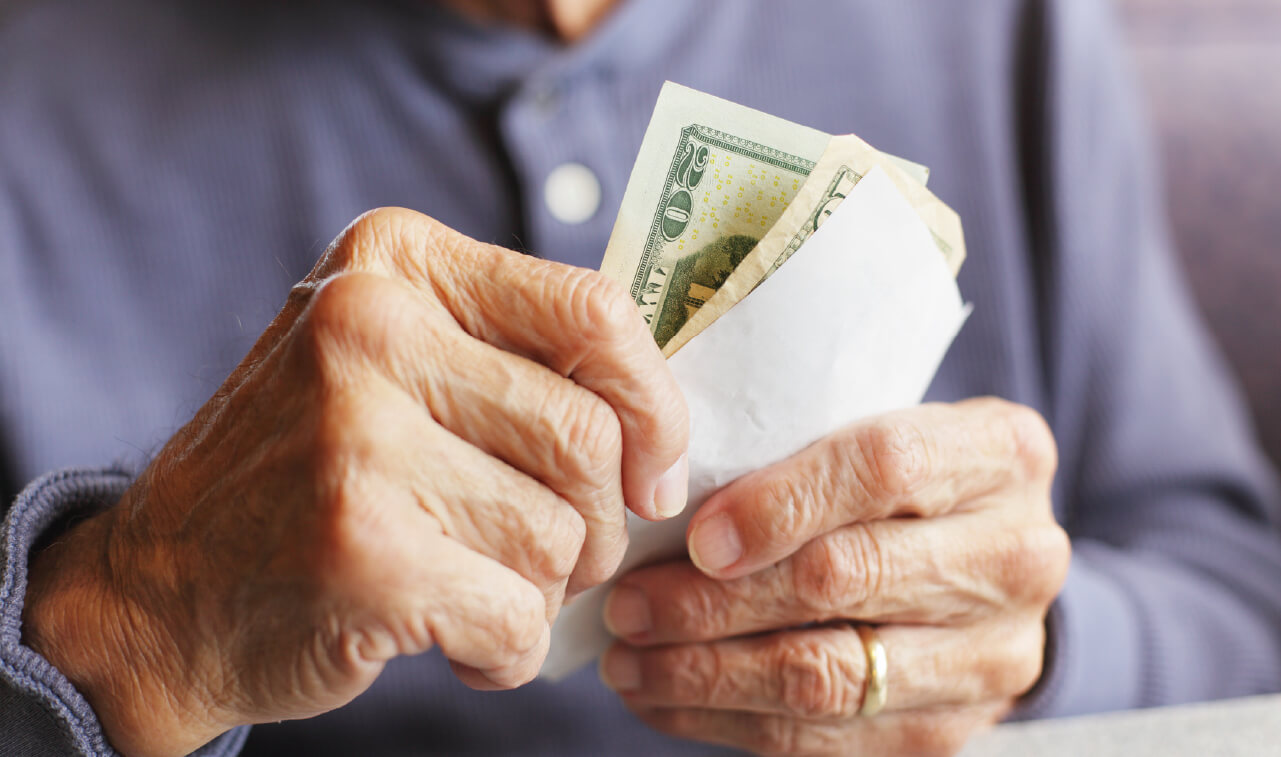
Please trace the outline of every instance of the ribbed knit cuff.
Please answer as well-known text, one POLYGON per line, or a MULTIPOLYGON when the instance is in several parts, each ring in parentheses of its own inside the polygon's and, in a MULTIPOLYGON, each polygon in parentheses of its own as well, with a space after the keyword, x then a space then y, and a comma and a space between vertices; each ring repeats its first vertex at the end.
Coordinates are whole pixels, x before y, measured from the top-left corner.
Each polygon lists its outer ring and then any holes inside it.
POLYGON ((1133 603, 1120 585, 1107 574, 1093 555, 1079 550, 1075 556, 1062 592, 1053 605, 1047 618, 1047 643, 1044 669, 1040 682, 1020 701, 1010 720, 1028 720, 1079 715, 1135 708, 1141 704, 1141 662, 1143 658, 1143 634, 1133 603))
MULTIPOLYGON (((0 742, 6 755, 67 754, 116 757, 117 753, 108 743, 89 703, 53 665, 21 642, 21 622, 27 584, 28 558, 32 548, 52 529, 95 514, 115 503, 131 483, 131 476, 120 469, 99 470, 66 470, 48 474, 32 482, 17 498, 3 522, 0 544, 3 573, 0 577, 0 702, 16 697, 39 707, 0 707, 0 742), (58 744, 49 744, 50 721, 32 722, 31 713, 41 711, 51 720, 62 738, 58 744)), ((220 736, 192 754, 196 757, 231 757, 241 750, 249 729, 240 727, 220 736)))

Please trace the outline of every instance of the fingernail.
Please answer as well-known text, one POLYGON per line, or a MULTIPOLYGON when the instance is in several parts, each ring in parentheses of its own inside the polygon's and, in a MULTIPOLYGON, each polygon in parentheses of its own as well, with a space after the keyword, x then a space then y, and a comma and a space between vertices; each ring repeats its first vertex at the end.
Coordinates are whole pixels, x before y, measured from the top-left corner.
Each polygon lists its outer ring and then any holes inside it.
POLYGON ((692 560, 703 572, 716 572, 726 569, 738 561, 743 555, 742 541, 731 517, 725 513, 719 513, 696 525, 689 538, 689 547, 692 560))
POLYGON ((639 655, 629 650, 621 648, 615 648, 608 651, 603 658, 600 670, 600 675, 604 683, 612 689, 618 692, 624 693, 638 690, 641 685, 641 672, 639 655))
POLYGON ((671 518, 681 513, 687 505, 689 468, 687 455, 682 455, 675 464, 664 473, 657 483, 654 499, 654 509, 657 515, 662 518, 671 518))
POLYGON ((608 595, 605 608, 605 622, 610 631, 615 635, 621 637, 633 636, 647 632, 652 629, 652 619, 648 600, 643 591, 629 586, 617 586, 608 595))

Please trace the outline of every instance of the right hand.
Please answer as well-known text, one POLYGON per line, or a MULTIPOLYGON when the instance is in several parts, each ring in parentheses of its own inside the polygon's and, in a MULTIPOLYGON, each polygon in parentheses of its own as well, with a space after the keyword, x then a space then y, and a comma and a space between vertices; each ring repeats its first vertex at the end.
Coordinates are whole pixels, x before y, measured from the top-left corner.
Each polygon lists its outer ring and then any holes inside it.
POLYGON ((189 424, 173 437, 115 507, 87 521, 33 559, 23 641, 50 660, 87 696, 114 747, 130 755, 183 755, 235 725, 311 716, 342 706, 368 687, 390 659, 439 646, 462 680, 477 688, 510 688, 532 679, 547 652, 550 626, 566 595, 600 583, 615 571, 626 547, 624 506, 649 519, 671 516, 685 506, 688 417, 681 394, 631 300, 603 276, 481 244, 410 211, 380 210, 359 217, 333 244, 242 363, 189 424))

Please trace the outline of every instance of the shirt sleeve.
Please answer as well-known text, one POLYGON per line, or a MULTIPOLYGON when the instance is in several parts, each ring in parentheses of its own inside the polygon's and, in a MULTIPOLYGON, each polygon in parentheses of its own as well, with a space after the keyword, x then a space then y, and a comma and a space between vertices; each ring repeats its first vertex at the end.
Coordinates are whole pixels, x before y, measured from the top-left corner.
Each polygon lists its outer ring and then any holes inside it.
POLYGON ((1018 712, 1021 717, 1060 716, 1272 692, 1281 689, 1281 536, 1276 477, 1259 450, 1237 388, 1199 318, 1173 260, 1159 188, 1115 20, 1102 0, 1033 3, 1029 48, 1040 60, 1021 73, 1030 138, 1024 149, 1025 175, 1037 262, 1050 421, 1061 443, 1061 467, 1054 491, 1075 548, 1065 589, 1050 613, 1046 673, 1018 712))
MULTIPOLYGON (((3 565, 0 577, 0 753, 9 757, 113 756, 117 754, 107 741, 91 706, 67 679, 45 659, 21 643, 21 620, 27 582, 28 557, 34 546, 76 520, 93 514, 117 501, 131 481, 129 475, 119 470, 72 470, 48 474, 30 484, 16 499, 3 521, 3 531, 0 535, 0 559, 3 565)), ((193 753, 194 757, 232 757, 240 751, 248 732, 248 727, 229 731, 193 753)))

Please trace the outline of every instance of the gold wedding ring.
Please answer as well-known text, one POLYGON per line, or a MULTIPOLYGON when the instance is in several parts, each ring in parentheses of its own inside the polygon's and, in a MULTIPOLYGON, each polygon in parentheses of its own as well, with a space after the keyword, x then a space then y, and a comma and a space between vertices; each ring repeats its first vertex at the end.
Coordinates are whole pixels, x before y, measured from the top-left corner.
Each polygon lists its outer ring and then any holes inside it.
POLYGON ((867 663, 866 667, 864 696, 859 714, 863 717, 873 717, 885 707, 888 692, 887 681, 888 660, 886 650, 877 633, 871 626, 859 625, 856 630, 863 644, 867 663))

